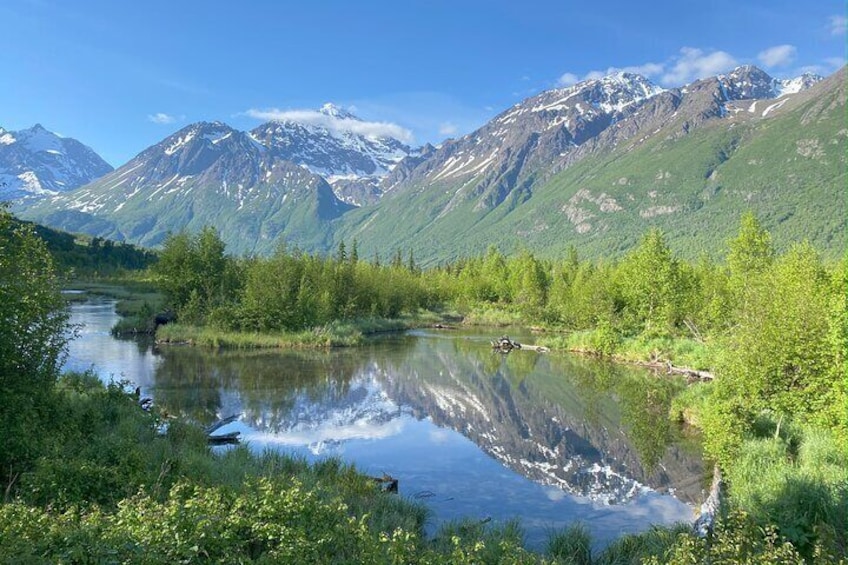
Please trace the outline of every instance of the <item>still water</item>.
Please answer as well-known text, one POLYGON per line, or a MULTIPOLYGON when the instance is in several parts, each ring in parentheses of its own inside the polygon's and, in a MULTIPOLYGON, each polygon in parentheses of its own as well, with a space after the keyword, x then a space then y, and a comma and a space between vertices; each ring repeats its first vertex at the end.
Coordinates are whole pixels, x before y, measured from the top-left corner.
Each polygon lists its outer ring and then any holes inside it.
MULTIPOLYGON (((496 336, 483 330, 420 330, 380 337, 364 347, 315 352, 217 352, 191 347, 155 347, 149 342, 113 339, 108 330, 117 321, 113 301, 103 300, 72 305, 72 322, 79 325, 79 336, 71 343, 66 370, 94 369, 102 379, 129 379, 170 413, 184 415, 204 424, 235 414, 241 418, 219 432, 238 431, 253 451, 282 450, 312 459, 334 455, 372 475, 388 474, 399 479, 400 495, 425 502, 431 510, 430 531, 446 520, 468 517, 499 522, 519 518, 529 547, 541 548, 550 532, 581 520, 591 531, 596 543, 603 544, 624 533, 644 530, 651 524, 693 520, 693 507, 703 499, 704 466, 697 443, 683 438, 666 417, 669 398, 680 384, 639 371, 578 358, 519 351, 506 355, 492 353, 488 340, 496 336)), ((516 330, 509 333, 514 340, 532 342, 533 337, 516 330)))

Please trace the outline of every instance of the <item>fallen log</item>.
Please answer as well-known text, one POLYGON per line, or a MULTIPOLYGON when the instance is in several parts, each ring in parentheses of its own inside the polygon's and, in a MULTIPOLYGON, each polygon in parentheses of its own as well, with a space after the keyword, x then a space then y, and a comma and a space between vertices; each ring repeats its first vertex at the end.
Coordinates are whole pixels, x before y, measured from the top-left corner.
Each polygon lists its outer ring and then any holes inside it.
POLYGON ((208 443, 212 445, 218 445, 235 444, 239 443, 239 438, 240 432, 238 431, 228 433, 219 435, 208 435, 207 438, 208 443))
POLYGON ((508 353, 515 349, 542 352, 550 352, 549 348, 542 346, 530 345, 522 344, 516 341, 512 340, 507 336, 503 336, 497 340, 492 340, 491 343, 493 349, 503 353, 508 353))
POLYGON ((226 418, 221 419, 209 426, 205 430, 206 435, 210 435, 217 430, 224 426, 237 420, 239 416, 237 415, 232 415, 226 418))
POLYGON ((213 435, 215 431, 216 431, 224 426, 237 420, 240 415, 232 415, 228 417, 221 419, 204 429, 207 436, 207 440, 209 444, 214 445, 237 444, 239 440, 240 431, 236 431, 217 435, 213 435))
POLYGON ((542 353, 546 353, 550 351, 550 349, 544 346, 540 346, 523 344, 521 348, 521 349, 530 351, 534 351, 542 353))
POLYGON ((669 361, 667 364, 667 373, 681 374, 701 380, 713 380, 715 377, 711 372, 698 370, 685 367, 675 367, 669 361))

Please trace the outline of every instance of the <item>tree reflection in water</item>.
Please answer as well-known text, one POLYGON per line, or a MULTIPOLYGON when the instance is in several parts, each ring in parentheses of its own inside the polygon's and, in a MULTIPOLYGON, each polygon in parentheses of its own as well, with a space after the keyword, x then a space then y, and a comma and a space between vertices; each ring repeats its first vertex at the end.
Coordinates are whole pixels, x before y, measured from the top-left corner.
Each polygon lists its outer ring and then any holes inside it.
POLYGON ((680 499, 695 504, 701 497, 704 469, 698 447, 681 440, 679 431, 667 418, 669 400, 681 382, 654 376, 647 372, 569 356, 517 351, 509 355, 493 354, 487 342, 465 336, 427 336, 382 339, 362 348, 320 351, 254 352, 211 352, 195 348, 169 348, 163 351, 164 359, 156 375, 156 400, 172 412, 183 414, 205 424, 231 412, 242 413, 244 422, 259 430, 277 434, 312 429, 311 438, 344 443, 350 436, 350 427, 383 426, 407 413, 420 420, 429 419, 435 426, 459 431, 504 465, 540 483, 557 486, 568 492, 619 503, 637 494, 643 484, 658 490, 674 489, 680 499))

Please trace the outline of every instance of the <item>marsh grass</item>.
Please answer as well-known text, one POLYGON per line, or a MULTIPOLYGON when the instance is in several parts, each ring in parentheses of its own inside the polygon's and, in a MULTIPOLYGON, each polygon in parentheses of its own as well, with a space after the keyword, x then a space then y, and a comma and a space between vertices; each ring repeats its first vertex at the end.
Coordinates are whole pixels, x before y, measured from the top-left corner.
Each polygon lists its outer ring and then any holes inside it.
POLYGON ((471 519, 449 521, 441 526, 429 544, 438 554, 450 556, 458 561, 472 563, 537 563, 541 556, 533 554, 524 549, 524 533, 517 519, 498 524, 493 524, 487 520, 471 519))
POLYGON ((592 565, 592 541, 588 528, 582 523, 578 522, 560 531, 550 534, 546 547, 546 553, 564 565, 592 565))
POLYGON ((714 389, 711 382, 693 383, 684 389, 672 399, 669 412, 670 418, 675 421, 684 422, 692 426, 699 427, 701 423, 701 416, 707 408, 709 401, 714 389))
POLYGON ((240 332, 221 330, 209 327, 201 327, 178 324, 168 324, 157 329, 156 336, 157 342, 167 344, 184 344, 216 348, 247 349, 274 348, 323 348, 359 345, 362 340, 362 332, 349 325, 333 324, 298 332, 276 333, 240 332))
POLYGON ((678 524, 670 527, 661 527, 653 526, 645 532, 634 534, 627 534, 613 541, 607 548, 600 552, 593 563, 597 565, 640 565, 647 560, 655 556, 662 562, 664 556, 674 545, 681 534, 691 535, 692 531, 688 524, 678 524))
POLYGON ((443 318, 438 314, 427 311, 421 311, 395 319, 367 318, 334 322, 303 331, 268 333, 224 330, 208 326, 195 326, 179 324, 170 324, 159 327, 156 332, 156 338, 159 343, 186 344, 215 348, 248 349, 275 348, 304 349, 317 348, 350 347, 362 344, 366 335, 399 331, 441 322, 443 318))
POLYGON ((464 314, 462 321, 463 325, 474 326, 481 326, 502 327, 518 325, 526 325, 527 321, 526 317, 516 309, 511 307, 488 303, 480 303, 474 305, 469 311, 464 314))

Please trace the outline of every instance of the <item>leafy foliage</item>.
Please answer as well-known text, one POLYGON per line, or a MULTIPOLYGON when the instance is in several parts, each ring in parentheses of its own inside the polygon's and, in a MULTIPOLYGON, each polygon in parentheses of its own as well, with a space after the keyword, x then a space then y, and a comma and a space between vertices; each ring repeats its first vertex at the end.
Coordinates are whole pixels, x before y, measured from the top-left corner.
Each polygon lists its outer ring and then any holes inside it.
POLYGON ((16 222, 4 208, 0 208, 0 430, 0 478, 10 485, 31 460, 45 436, 51 405, 51 392, 59 370, 67 338, 67 317, 54 272, 53 261, 44 243, 36 235, 31 225, 16 222))

